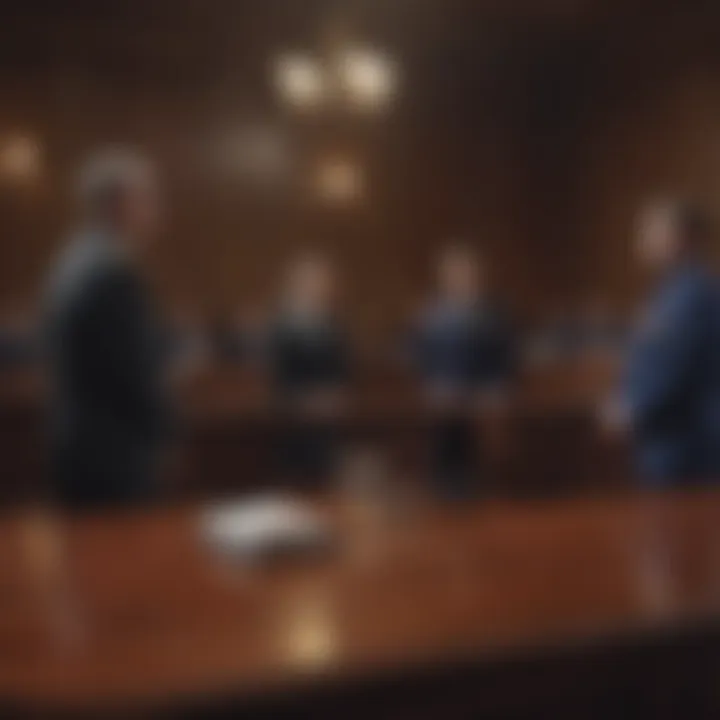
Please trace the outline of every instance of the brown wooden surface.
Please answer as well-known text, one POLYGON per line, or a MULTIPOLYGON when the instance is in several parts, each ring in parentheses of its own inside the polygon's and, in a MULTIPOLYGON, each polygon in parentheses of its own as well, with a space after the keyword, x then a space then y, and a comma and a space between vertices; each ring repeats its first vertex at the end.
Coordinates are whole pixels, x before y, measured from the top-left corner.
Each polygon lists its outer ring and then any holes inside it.
MULTIPOLYGON (((715 640, 720 618, 720 493, 704 493, 537 504, 492 503, 457 509, 425 508, 401 521, 370 524, 340 504, 319 504, 337 528, 337 552, 323 558, 287 560, 272 566, 241 566, 215 556, 200 539, 197 508, 51 522, 37 515, 9 517, 0 523, 0 703, 18 709, 140 709, 227 698, 239 704, 273 702, 287 694, 340 687, 349 682, 377 683, 397 675, 466 662, 480 677, 497 665, 521 663, 528 658, 551 658, 558 650, 579 657, 598 648, 619 646, 621 655, 649 643, 701 633, 715 640)), ((621 666, 595 667, 598 677, 621 666)))

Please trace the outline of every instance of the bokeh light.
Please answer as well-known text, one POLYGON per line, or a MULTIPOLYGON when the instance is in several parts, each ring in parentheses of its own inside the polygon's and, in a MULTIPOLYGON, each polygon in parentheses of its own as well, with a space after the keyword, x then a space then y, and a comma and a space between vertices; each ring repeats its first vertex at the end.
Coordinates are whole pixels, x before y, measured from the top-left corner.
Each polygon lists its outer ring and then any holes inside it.
POLYGON ((348 102, 359 109, 372 111, 384 109, 395 95, 397 87, 397 65, 386 56, 378 52, 366 49, 355 48, 347 51, 340 56, 338 63, 338 71, 341 89, 348 102))
POLYGON ((364 175, 361 167, 348 158, 338 157, 324 158, 317 166, 314 177, 314 186, 316 197, 323 203, 338 205, 347 205, 352 204, 360 200, 364 193, 364 175))
POLYGON ((42 161, 42 150, 38 141, 30 136, 10 136, 0 141, 0 178, 8 182, 25 183, 35 180, 40 173, 42 161))
POLYGON ((275 83, 281 98, 289 105, 297 109, 304 110, 314 109, 321 105, 327 93, 326 82, 321 63, 310 56, 294 54, 280 56, 275 65, 275 83))

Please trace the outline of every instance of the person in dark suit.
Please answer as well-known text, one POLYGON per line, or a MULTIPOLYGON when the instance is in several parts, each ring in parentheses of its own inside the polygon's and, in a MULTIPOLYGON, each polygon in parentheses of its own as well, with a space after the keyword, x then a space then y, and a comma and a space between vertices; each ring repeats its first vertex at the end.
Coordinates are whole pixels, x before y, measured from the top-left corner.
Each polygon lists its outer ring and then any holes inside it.
POLYGON ((501 398, 514 372, 515 360, 515 345, 510 323, 506 315, 491 297, 485 286, 482 263, 471 249, 463 245, 453 245, 443 250, 438 262, 438 293, 422 315, 415 330, 414 349, 415 360, 422 377, 427 398, 438 414, 434 435, 432 455, 432 474, 439 494, 451 497, 465 497, 475 492, 477 439, 472 414, 479 401, 501 398))
POLYGON ((282 477, 297 486, 316 486, 326 480, 335 466, 339 440, 334 417, 342 406, 349 375, 349 354, 347 337, 334 312, 335 286, 335 271, 330 261, 322 255, 308 254, 299 258, 290 266, 280 309, 270 327, 268 341, 268 357, 274 394, 284 421, 278 445, 279 471, 282 477))
POLYGON ((712 223, 706 213, 692 205, 674 202, 652 204, 641 213, 635 254, 651 275, 652 289, 632 342, 621 394, 605 411, 605 422, 615 429, 629 429, 633 435, 638 472, 643 483, 652 487, 665 487, 720 479, 720 295, 717 281, 708 262, 709 245, 714 238, 712 223))
POLYGON ((167 412, 162 364, 162 339, 149 293, 139 268, 142 253, 159 226, 160 206, 155 174, 148 160, 129 151, 115 150, 97 154, 85 167, 80 179, 81 223, 53 269, 47 298, 46 345, 52 389, 51 412, 51 442, 54 460, 54 486, 59 502, 71 508, 89 508, 147 502, 158 494, 156 469, 167 428, 167 412))

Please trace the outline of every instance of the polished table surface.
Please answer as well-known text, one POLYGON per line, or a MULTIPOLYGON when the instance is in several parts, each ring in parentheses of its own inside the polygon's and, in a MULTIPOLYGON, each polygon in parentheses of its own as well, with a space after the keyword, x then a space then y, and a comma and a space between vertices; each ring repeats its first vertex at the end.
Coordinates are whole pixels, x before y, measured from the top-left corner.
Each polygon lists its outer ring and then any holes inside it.
POLYGON ((366 678, 387 677, 406 670, 463 661, 492 665, 563 648, 570 651, 612 643, 631 643, 695 628, 716 629, 720 618, 720 491, 661 495, 622 495, 602 499, 527 503, 492 502, 461 508, 441 508, 420 503, 394 517, 338 500, 313 501, 337 531, 336 552, 251 566, 216 555, 202 540, 197 524, 202 508, 188 507, 60 520, 39 512, 5 517, 0 526, 0 707, 59 709, 154 706, 217 696, 245 699, 366 678))

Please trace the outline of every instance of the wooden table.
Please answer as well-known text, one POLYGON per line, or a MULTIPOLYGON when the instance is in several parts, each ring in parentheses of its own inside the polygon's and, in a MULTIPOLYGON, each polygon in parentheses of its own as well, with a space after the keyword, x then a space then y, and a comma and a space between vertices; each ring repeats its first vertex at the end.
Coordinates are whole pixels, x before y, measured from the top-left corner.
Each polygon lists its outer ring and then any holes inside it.
POLYGON ((720 492, 537 503, 492 503, 463 508, 418 507, 413 514, 378 523, 339 502, 317 504, 339 533, 336 553, 252 568, 221 559, 199 540, 197 508, 158 510, 144 514, 108 515, 57 522, 39 515, 9 516, 0 525, 0 710, 66 714, 181 710, 201 716, 233 707, 244 717, 480 717, 615 717, 640 706, 652 717, 699 717, 716 710, 713 681, 720 657, 720 492))

